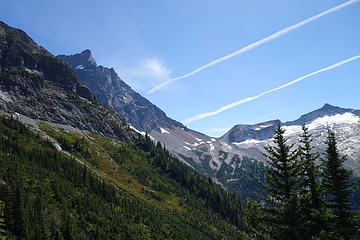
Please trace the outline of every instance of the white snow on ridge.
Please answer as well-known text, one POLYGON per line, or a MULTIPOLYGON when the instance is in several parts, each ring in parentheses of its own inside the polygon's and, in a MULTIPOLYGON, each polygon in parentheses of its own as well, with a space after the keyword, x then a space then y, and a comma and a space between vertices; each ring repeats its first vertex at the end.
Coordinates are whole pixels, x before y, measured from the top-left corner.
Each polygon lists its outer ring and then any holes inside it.
MULTIPOLYGON (((132 126, 132 125, 129 124, 130 128, 134 130, 136 132, 142 135, 143 136, 145 136, 146 134, 146 132, 142 131, 140 131, 132 126)), ((151 135, 148 135, 150 138, 150 139, 155 140, 151 135)))
POLYGON ((360 117, 348 112, 348 113, 341 114, 337 114, 333 116, 326 116, 319 118, 315 120, 310 124, 308 125, 309 129, 309 130, 317 128, 322 126, 342 124, 355 124, 360 123, 360 117))
POLYGON ((197 141, 202 142, 203 140, 196 137, 194 137, 197 141))
POLYGON ((284 135, 287 136, 294 135, 298 135, 302 133, 302 126, 294 125, 292 126, 283 126, 283 128, 285 131, 284 135))
POLYGON ((80 64, 82 65, 79 65, 75 68, 78 69, 84 69, 85 68, 84 65, 80 64))
POLYGON ((214 150, 215 148, 213 144, 210 144, 210 151, 214 150))
POLYGON ((231 151, 232 149, 233 148, 226 143, 225 142, 221 142, 221 146, 225 148, 227 151, 231 151))
POLYGON ((261 125, 253 130, 257 130, 256 131, 263 129, 264 128, 266 128, 274 125, 271 124, 268 124, 266 125, 261 125))
MULTIPOLYGON (((331 116, 326 116, 315 119, 314 121, 309 124, 306 124, 310 131, 315 129, 327 127, 325 126, 332 126, 342 124, 360 124, 360 117, 357 116, 352 113, 345 113, 343 114, 338 114, 331 116)), ((302 126, 296 125, 292 125, 294 126, 283 126, 283 127, 285 131, 285 136, 297 135, 301 134, 302 130, 302 126)))
POLYGON ((141 131, 140 131, 131 125, 129 123, 130 128, 134 130, 136 132, 144 136, 146 133, 141 131))
POLYGON ((166 133, 168 134, 170 133, 166 130, 162 128, 160 128, 160 130, 162 134, 166 133))
POLYGON ((192 149, 186 146, 182 146, 187 150, 191 150, 192 149))
POLYGON ((251 144, 256 144, 264 142, 265 141, 261 141, 254 139, 248 139, 242 142, 232 142, 232 144, 236 145, 251 144))

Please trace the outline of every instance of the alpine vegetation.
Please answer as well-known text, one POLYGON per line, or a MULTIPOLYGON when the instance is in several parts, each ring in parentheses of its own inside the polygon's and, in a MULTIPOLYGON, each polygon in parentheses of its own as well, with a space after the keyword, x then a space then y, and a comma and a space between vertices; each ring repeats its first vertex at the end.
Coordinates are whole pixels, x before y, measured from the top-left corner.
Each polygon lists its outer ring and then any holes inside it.
POLYGON ((354 187, 352 179, 352 172, 344 168, 343 164, 346 158, 339 154, 334 131, 328 128, 325 142, 326 146, 326 151, 321 158, 319 153, 315 152, 312 143, 312 138, 308 131, 307 127, 303 126, 303 133, 300 137, 298 145, 289 144, 284 134, 285 130, 279 126, 275 132, 273 143, 265 148, 268 166, 265 170, 266 180, 261 183, 267 194, 260 196, 262 202, 249 201, 245 212, 244 223, 247 232, 246 239, 290 239, 294 240, 309 239, 355 239, 359 234, 355 213, 349 199, 354 187))

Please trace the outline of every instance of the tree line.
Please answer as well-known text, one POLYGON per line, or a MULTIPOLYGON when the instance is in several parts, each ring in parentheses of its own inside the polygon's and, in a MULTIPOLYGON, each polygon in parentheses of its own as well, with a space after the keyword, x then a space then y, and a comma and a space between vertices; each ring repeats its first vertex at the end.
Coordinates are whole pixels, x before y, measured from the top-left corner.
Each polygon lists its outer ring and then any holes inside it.
MULTIPOLYGON (((155 187, 149 183, 147 193, 156 193, 152 190, 163 190, 170 189, 175 199, 179 199, 181 210, 177 211, 167 209, 162 204, 167 203, 159 201, 154 205, 120 190, 95 174, 85 166, 79 163, 71 157, 57 151, 51 142, 45 140, 27 127, 14 119, 0 117, 0 239, 52 239, 56 240, 87 239, 222 239, 241 239, 238 230, 231 225, 228 218, 213 210, 208 198, 183 187, 171 174, 175 159, 170 158, 168 154, 160 161, 172 169, 164 171, 157 162, 159 159, 158 154, 165 154, 163 147, 154 145, 149 139, 141 138, 133 146, 124 144, 122 148, 132 149, 133 155, 125 151, 123 155, 119 154, 119 162, 126 162, 130 157, 138 162, 139 173, 147 166, 149 171, 158 172, 167 177, 160 179, 160 175, 153 174, 145 177, 145 182, 156 182, 164 181, 167 185, 155 187), (149 147, 150 151, 140 150, 149 147), (143 163, 151 163, 143 167, 143 163)), ((193 189, 204 188, 206 192, 217 191, 217 198, 228 199, 226 191, 215 184, 208 182, 207 178, 201 177, 202 186, 193 180, 193 189)), ((186 177, 197 179, 200 175, 190 170, 191 176, 186 177)), ((180 176, 186 173, 176 173, 180 176)))

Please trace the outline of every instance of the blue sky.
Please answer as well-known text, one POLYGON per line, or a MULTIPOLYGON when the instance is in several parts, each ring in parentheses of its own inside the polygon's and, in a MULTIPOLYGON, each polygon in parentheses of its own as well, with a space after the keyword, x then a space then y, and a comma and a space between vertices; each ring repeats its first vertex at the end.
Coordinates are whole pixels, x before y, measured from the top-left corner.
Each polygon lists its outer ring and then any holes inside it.
MULTIPOLYGON (((95 60, 102 65, 115 68, 121 78, 144 96, 165 111, 167 115, 179 121, 183 121, 200 113, 213 111, 225 105, 260 93, 279 86, 307 74, 343 60, 360 54, 360 2, 321 18, 242 55, 233 58, 211 67, 188 78, 175 82, 152 94, 146 94, 150 89, 163 81, 183 75, 206 63, 233 52, 284 28, 345 2, 336 0, 269 0, 242 1, 234 0, 223 1, 219 0, 142 0, 137 1, 111 0, 101 2, 93 0, 69 0, 55 1, 41 0, 25 1, 1 0, 0 5, 0 20, 25 31, 36 41, 54 54, 73 54, 88 48, 92 50, 95 60)), ((327 103, 340 106, 360 109, 360 60, 356 60, 340 67, 311 77, 288 87, 230 109, 219 114, 187 124, 191 128, 213 136, 220 135, 235 124, 244 123, 250 124, 273 119, 292 120, 327 103)))

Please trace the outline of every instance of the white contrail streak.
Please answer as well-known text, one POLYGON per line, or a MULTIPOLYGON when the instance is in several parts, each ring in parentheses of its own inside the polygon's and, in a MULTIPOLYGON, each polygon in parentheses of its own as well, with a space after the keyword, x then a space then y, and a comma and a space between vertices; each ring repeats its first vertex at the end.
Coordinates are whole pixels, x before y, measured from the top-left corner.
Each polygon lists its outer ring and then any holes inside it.
POLYGON ((327 67, 321 69, 301 77, 294 80, 285 84, 267 91, 261 93, 255 96, 249 97, 235 102, 224 106, 214 111, 210 112, 202 113, 190 118, 183 121, 183 122, 187 124, 205 118, 215 115, 216 115, 224 111, 232 108, 241 104, 249 102, 259 98, 272 92, 274 92, 289 86, 306 79, 319 73, 333 69, 350 62, 360 58, 360 54, 356 56, 352 57, 327 67))
POLYGON ((330 9, 323 12, 319 14, 304 20, 298 23, 278 31, 273 34, 266 37, 247 46, 237 51, 217 59, 211 62, 199 67, 192 71, 184 75, 180 76, 176 78, 170 79, 154 87, 148 91, 148 94, 152 93, 162 88, 171 83, 181 79, 187 78, 209 67, 220 63, 226 60, 245 53, 264 44, 268 42, 276 39, 300 27, 316 20, 322 17, 349 6, 355 3, 360 1, 360 0, 349 0, 349 1, 330 9))

